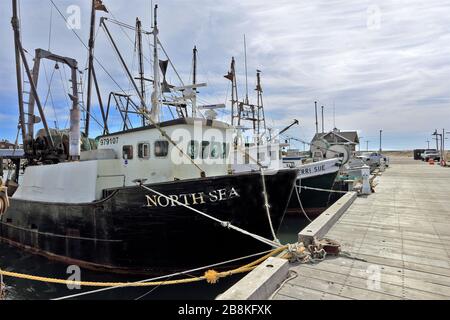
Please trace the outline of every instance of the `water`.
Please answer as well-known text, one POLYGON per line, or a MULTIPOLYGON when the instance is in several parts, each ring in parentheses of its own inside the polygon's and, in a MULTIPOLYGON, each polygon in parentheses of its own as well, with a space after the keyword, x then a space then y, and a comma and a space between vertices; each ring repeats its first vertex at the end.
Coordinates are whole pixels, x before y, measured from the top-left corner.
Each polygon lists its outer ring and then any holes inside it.
MULTIPOLYGON (((242 274, 222 279, 214 285, 209 284, 204 281, 188 284, 142 288, 120 288, 81 297, 76 299, 116 299, 131 300, 135 299, 152 300, 212 300, 246 275, 242 274)), ((55 278, 68 279, 67 265, 28 253, 4 243, 0 243, 0 268, 10 271, 55 278)), ((8 288, 7 300, 46 300, 93 290, 98 288, 88 288, 80 290, 69 290, 65 285, 51 284, 5 277, 4 281, 8 288)), ((297 233, 308 224, 307 220, 300 216, 286 215, 278 235, 281 243, 292 243, 297 241, 297 233)), ((81 274, 82 280, 89 281, 101 281, 126 282, 142 280, 142 277, 134 277, 127 275, 106 274, 82 269, 81 274)))

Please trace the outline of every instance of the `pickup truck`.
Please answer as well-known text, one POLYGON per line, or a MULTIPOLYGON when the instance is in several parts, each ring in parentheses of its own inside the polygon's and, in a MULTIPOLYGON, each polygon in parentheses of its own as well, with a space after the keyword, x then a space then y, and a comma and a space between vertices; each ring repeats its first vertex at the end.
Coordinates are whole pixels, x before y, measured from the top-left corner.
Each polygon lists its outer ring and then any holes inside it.
POLYGON ((435 160, 436 161, 440 161, 440 154, 434 149, 430 149, 432 150, 426 150, 421 154, 422 160, 427 162, 431 159, 435 160))
POLYGON ((384 161, 385 166, 388 167, 389 165, 389 158, 377 152, 366 152, 356 157, 364 161, 364 163, 372 168, 380 166, 382 161, 384 161))

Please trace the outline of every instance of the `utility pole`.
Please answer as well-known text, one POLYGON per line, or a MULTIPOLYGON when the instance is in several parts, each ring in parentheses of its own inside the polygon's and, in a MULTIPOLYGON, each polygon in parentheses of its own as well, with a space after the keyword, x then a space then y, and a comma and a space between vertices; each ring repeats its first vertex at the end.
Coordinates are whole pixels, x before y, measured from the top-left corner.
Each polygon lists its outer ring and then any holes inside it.
POLYGON ((380 133, 379 144, 380 142, 379 149, 379 153, 383 152, 382 151, 382 131, 380 128, 379 135, 380 133))
POLYGON ((366 151, 369 151, 369 142, 371 141, 367 140, 366 141, 366 151))
POLYGON ((435 129, 435 131, 432 135, 436 136, 435 137, 434 139, 436 140, 436 151, 439 151, 439 147, 438 136, 437 129, 435 129))
POLYGON ((322 133, 324 133, 324 106, 321 106, 322 123, 322 133))
POLYGON ((427 149, 430 149, 430 144, 429 146, 430 141, 429 140, 425 141, 427 142, 427 149))
POLYGON ((313 102, 315 103, 315 118, 316 122, 315 120, 316 130, 316 134, 318 134, 318 121, 317 106, 317 101, 313 102))
POLYGON ((444 162, 445 152, 445 130, 443 127, 442 131, 441 140, 441 164, 443 160, 444 162))
POLYGON ((359 150, 358 150, 360 153, 361 149, 361 143, 363 140, 361 139, 365 137, 361 136, 359 138, 359 142, 358 146, 359 150))

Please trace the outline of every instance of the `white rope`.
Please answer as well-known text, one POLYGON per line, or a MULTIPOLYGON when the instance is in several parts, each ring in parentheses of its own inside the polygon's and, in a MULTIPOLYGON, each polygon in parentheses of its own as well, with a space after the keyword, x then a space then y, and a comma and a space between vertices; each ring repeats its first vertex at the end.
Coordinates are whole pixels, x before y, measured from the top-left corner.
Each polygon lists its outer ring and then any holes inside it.
POLYGON ((169 197, 155 190, 141 184, 140 185, 141 187, 149 191, 165 198, 175 203, 199 214, 214 221, 219 223, 223 227, 235 230, 251 237, 257 240, 273 247, 277 248, 281 247, 281 244, 252 233, 233 225, 228 221, 223 221, 194 208, 191 207, 179 201, 169 197))
POLYGON ((134 284, 154 281, 169 278, 169 279, 174 277, 191 273, 223 265, 242 260, 269 253, 274 250, 270 249, 265 251, 238 258, 229 260, 222 262, 205 266, 204 266, 189 270, 175 273, 169 275, 161 276, 153 278, 132 282, 129 283, 129 284, 117 286, 103 288, 66 296, 60 297, 51 300, 64 300, 78 297, 91 294, 111 290, 113 289, 127 287, 134 284))
POLYGON ((294 186, 298 202, 301 209, 304 215, 310 223, 311 221, 312 223, 312 219, 310 219, 303 207, 300 197, 301 187, 301 181, 299 178, 298 182, 299 180, 300 185, 295 184, 295 186, 294 186))
POLYGON ((264 204, 266 211, 267 217, 272 235, 274 241, 278 243, 280 243, 280 242, 276 236, 276 234, 274 230, 271 218, 270 209, 270 205, 268 201, 268 199, 265 181, 264 170, 262 167, 260 167, 262 183, 263 188, 264 204))
POLYGON ((347 192, 348 191, 343 191, 328 189, 315 188, 311 187, 304 186, 300 186, 301 188, 311 190, 327 192, 339 193, 346 194, 347 192))

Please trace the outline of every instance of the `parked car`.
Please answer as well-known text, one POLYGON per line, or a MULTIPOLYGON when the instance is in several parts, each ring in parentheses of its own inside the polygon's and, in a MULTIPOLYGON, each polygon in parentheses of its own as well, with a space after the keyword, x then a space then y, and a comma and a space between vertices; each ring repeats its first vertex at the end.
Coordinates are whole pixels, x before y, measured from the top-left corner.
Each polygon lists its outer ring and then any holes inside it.
POLYGON ((380 166, 382 162, 382 160, 387 168, 389 165, 389 158, 378 152, 366 152, 356 157, 362 160, 366 164, 372 168, 374 168, 380 166))
POLYGON ((438 151, 434 149, 428 149, 430 150, 426 150, 421 154, 422 160, 427 162, 431 159, 435 160, 436 161, 440 161, 440 157, 441 157, 438 151))

